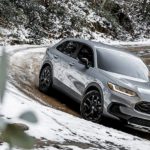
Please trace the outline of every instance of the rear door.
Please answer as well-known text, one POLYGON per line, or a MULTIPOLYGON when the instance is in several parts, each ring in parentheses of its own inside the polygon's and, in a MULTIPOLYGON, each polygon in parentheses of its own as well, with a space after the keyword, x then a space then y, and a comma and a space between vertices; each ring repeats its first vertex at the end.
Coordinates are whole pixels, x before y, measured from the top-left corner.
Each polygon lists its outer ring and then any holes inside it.
POLYGON ((78 47, 78 46, 77 42, 73 41, 65 41, 56 47, 54 53, 53 51, 54 61, 54 65, 53 63, 54 69, 53 67, 54 73, 53 72, 54 80, 54 86, 55 86, 61 90, 65 92, 73 97, 77 98, 78 100, 78 95, 75 91, 73 87, 72 75, 75 74, 74 68, 74 64, 75 64, 77 60, 73 57, 75 57, 75 53, 78 47))

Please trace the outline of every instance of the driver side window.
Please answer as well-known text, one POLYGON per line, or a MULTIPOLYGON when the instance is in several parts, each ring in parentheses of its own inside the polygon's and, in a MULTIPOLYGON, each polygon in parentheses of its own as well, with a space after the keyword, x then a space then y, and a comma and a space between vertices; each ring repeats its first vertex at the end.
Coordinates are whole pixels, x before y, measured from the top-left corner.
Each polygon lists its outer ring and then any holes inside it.
POLYGON ((85 58, 88 60, 89 64, 90 67, 94 67, 94 61, 93 57, 94 59, 93 50, 91 48, 85 45, 83 45, 80 50, 77 56, 78 60, 82 62, 82 59, 85 58))

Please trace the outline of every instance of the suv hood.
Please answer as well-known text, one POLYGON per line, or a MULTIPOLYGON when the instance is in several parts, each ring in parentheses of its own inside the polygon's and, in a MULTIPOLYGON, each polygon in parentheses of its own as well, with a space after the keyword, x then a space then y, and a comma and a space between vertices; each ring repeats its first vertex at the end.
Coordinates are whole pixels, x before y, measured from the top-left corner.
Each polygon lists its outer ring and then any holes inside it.
POLYGON ((149 96, 150 98, 150 81, 143 80, 138 78, 131 77, 124 75, 119 74, 106 71, 105 72, 108 76, 109 74, 109 78, 111 76, 112 81, 109 81, 113 83, 121 86, 132 90, 138 93, 139 94, 145 99, 146 98, 147 100, 149 96))

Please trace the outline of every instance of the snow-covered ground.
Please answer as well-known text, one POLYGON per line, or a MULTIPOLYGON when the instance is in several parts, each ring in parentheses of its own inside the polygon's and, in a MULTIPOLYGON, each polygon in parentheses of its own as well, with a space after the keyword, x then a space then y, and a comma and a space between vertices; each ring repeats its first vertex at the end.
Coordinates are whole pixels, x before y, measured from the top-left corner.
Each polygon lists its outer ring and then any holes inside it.
POLYGON ((13 123, 21 123, 25 124, 29 127, 29 131, 26 132, 30 135, 40 139, 43 137, 48 140, 50 140, 59 143, 62 148, 68 147, 72 147, 73 149, 80 148, 82 149, 82 143, 90 146, 85 149, 122 149, 145 150, 150 150, 150 142, 128 134, 97 124, 75 117, 71 115, 40 104, 22 93, 18 90, 12 85, 8 83, 7 85, 7 89, 5 97, 4 102, 1 109, 1 113, 8 122, 13 123), (24 121, 18 118, 20 114, 27 110, 31 110, 35 113, 38 118, 38 124, 32 124, 24 121), (70 141, 71 145, 65 146, 65 143, 70 141), (81 143, 78 148, 77 143, 81 143))
MULTIPOLYGON (((72 115, 41 104, 32 97, 27 96, 24 92, 22 92, 14 86, 11 81, 12 79, 10 77, 7 83, 6 91, 4 99, 4 103, 2 104, 0 109, 0 113, 7 122, 12 123, 21 123, 26 125, 30 128, 26 133, 42 141, 51 141, 44 149, 48 149, 53 150, 62 149, 69 150, 67 149, 80 150, 84 149, 91 150, 103 149, 112 150, 129 150, 127 149, 136 150, 150 150, 150 141, 119 131, 115 129, 109 128, 102 125, 93 123, 82 119, 72 115), (38 119, 38 124, 33 124, 20 119, 19 120, 20 113, 27 111, 33 111, 36 115, 38 119)), ((16 65, 22 64, 24 60, 31 62, 35 60, 31 60, 25 59, 30 55, 35 55, 40 57, 36 58, 42 58, 38 54, 45 51, 45 48, 36 48, 39 46, 29 46, 23 45, 25 46, 11 46, 7 47, 7 51, 10 56, 10 60, 17 63, 16 65)), ((8 145, 4 142, 0 147, 3 150, 7 149, 8 145)), ((9 76, 11 76, 11 72, 9 72, 9 76)))
MULTIPOLYGON (((5 41, 8 43, 16 44, 19 43, 30 43, 42 44, 49 43, 51 40, 70 36, 71 37, 78 37, 88 39, 94 39, 100 41, 106 38, 120 40, 124 41, 125 40, 129 41, 139 39, 149 38, 149 32, 150 28, 149 23, 149 14, 146 15, 145 13, 141 11, 143 2, 143 0, 137 0, 131 1, 121 0, 123 1, 117 0, 106 1, 105 5, 102 1, 98 1, 72 0, 59 0, 55 1, 51 1, 51 5, 48 7, 38 1, 28 1, 26 4, 21 1, 13 2, 11 1, 6 4, 3 0, 1 3, 1 15, 0 38, 0 43, 5 41), (17 8, 20 6, 21 10, 17 8), (17 15, 14 17, 13 15, 17 15), (9 12, 10 14, 6 13, 9 12)), ((144 9, 148 8, 150 2, 147 0, 147 7, 144 9)))

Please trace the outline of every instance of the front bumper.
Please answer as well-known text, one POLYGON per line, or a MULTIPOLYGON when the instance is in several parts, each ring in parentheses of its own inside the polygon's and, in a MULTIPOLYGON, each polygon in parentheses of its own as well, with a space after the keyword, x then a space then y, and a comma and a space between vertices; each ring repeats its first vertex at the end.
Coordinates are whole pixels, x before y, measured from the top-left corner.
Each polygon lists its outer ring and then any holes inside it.
POLYGON ((120 119, 126 120, 127 123, 135 125, 139 125, 141 126, 150 128, 150 115, 145 114, 141 114, 141 113, 134 110, 130 110, 129 112, 129 108, 128 108, 124 105, 117 103, 112 103, 109 109, 109 113, 116 117, 118 117, 120 119))
POLYGON ((139 98, 136 98, 124 96, 117 93, 111 93, 109 97, 109 101, 107 98, 107 102, 111 101, 110 102, 107 106, 107 112, 112 116, 114 116, 114 118, 119 118, 117 119, 125 120, 130 124, 140 125, 141 126, 150 128, 150 102, 148 102, 144 101, 139 98), (149 104, 148 106, 146 105, 140 105, 144 103, 145 104, 149 104), (138 106, 140 107, 137 107, 138 106))

